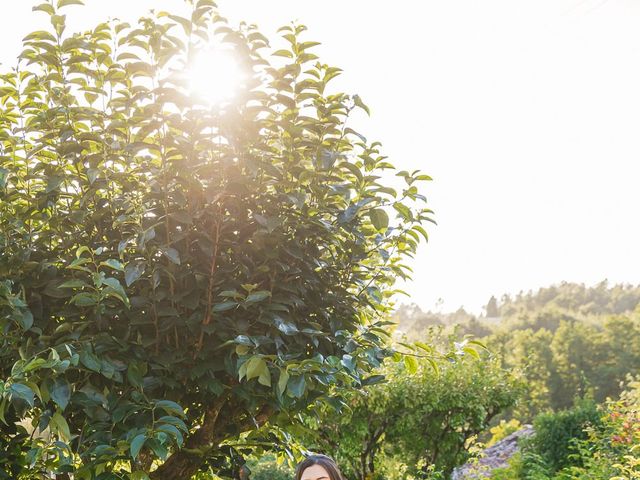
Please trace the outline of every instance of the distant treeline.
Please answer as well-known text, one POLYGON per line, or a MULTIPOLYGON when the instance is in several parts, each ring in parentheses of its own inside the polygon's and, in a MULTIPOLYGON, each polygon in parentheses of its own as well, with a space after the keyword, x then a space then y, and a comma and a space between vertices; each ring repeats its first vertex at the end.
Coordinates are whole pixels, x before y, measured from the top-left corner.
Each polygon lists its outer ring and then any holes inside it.
POLYGON ((398 323, 398 331, 413 341, 428 340, 430 329, 437 328, 456 331, 461 336, 469 334, 481 339, 500 359, 504 367, 520 373, 527 384, 526 393, 513 415, 522 421, 528 421, 542 411, 557 410, 571 406, 576 398, 592 398, 599 402, 618 395, 629 375, 640 372, 640 287, 627 285, 610 285, 605 281, 590 288, 582 284, 566 283, 512 296, 505 295, 498 301, 494 296, 488 301, 484 315, 477 317, 461 309, 451 313, 425 312, 415 305, 404 305, 397 310, 395 318, 398 323))
MULTIPOLYGON (((560 284, 540 289, 536 292, 520 293, 514 296, 504 295, 498 304, 498 310, 499 316, 511 317, 518 314, 549 308, 566 311, 584 316, 622 314, 633 312, 640 302, 640 286, 624 284, 617 284, 610 287, 606 280, 592 287, 574 283, 564 282, 560 284)), ((490 298, 488 305, 492 303, 490 298)))

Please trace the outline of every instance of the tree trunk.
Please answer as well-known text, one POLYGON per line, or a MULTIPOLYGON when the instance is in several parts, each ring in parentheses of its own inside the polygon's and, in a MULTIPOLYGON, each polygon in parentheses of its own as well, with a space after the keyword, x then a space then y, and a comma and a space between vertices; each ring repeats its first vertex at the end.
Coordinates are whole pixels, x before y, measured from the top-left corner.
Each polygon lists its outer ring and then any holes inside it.
POLYGON ((227 399, 220 399, 206 411, 203 424, 199 429, 187 438, 184 448, 175 452, 160 467, 150 474, 151 480, 189 479, 198 472, 204 460, 201 455, 190 453, 185 450, 194 449, 206 446, 211 446, 215 438, 216 425, 219 414, 227 399))
MULTIPOLYGON (((204 455, 188 452, 191 450, 206 447, 215 447, 225 438, 219 435, 221 429, 217 421, 221 411, 227 402, 224 397, 206 411, 203 424, 196 432, 187 438, 183 449, 177 451, 169 457, 165 463, 149 474, 151 480, 188 480, 200 470, 205 459, 204 455)), ((248 415, 245 420, 240 422, 239 426, 241 431, 263 426, 274 411, 268 406, 264 406, 255 417, 248 415)), ((222 421, 229 421, 223 413, 222 421)))

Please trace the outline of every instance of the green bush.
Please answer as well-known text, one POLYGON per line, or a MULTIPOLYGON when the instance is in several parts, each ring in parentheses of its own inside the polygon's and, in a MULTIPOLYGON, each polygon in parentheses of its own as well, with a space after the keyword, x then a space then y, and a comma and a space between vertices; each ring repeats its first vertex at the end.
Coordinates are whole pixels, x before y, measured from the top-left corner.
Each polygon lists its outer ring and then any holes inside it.
POLYGON ((632 381, 629 385, 630 389, 624 393, 619 401, 607 403, 601 423, 597 428, 591 427, 586 430, 587 438, 577 443, 576 448, 580 461, 580 465, 575 465, 567 468, 560 472, 559 479, 583 480, 636 479, 640 478, 640 383, 632 381))
POLYGON ((507 467, 497 469, 491 472, 490 478, 493 480, 511 480, 518 479, 522 477, 523 462, 522 456, 519 452, 511 458, 507 467))
MULTIPOLYGON (((535 434, 526 444, 525 451, 539 455, 541 460, 550 468, 551 472, 556 472, 579 461, 576 455, 576 442, 587 437, 585 429, 590 426, 601 425, 600 414, 596 403, 591 400, 581 400, 571 409, 553 413, 540 414, 534 421, 535 434)), ((525 471, 533 462, 525 462, 525 471)))

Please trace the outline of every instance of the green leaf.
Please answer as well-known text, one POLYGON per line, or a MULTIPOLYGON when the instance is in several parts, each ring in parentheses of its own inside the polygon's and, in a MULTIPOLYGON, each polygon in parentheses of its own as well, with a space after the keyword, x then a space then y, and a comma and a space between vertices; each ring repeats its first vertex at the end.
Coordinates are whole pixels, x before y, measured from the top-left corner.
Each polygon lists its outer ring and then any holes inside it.
POLYGON ((359 95, 353 95, 353 100, 356 106, 357 106, 363 110, 368 114, 366 115, 370 115, 370 110, 368 106, 364 103, 359 95))
POLYGON ((246 370, 247 371, 246 376, 247 380, 258 377, 264 373, 265 369, 268 373, 268 368, 265 361, 262 357, 258 356, 253 356, 248 360, 246 370))
POLYGON ((250 351, 250 348, 248 346, 244 345, 237 345, 236 348, 236 354, 240 356, 245 355, 250 351))
POLYGON ((28 310, 21 310, 14 312, 13 317, 20 326, 25 330, 29 330, 33 325, 34 319, 32 313, 28 310))
POLYGON ((175 426, 179 429, 186 433, 189 431, 187 426, 184 422, 184 421, 179 418, 171 416, 163 416, 163 417, 158 418, 157 423, 167 423, 175 426))
POLYGON ((138 280, 144 272, 145 268, 145 264, 142 262, 129 262, 126 266, 124 270, 125 276, 125 283, 127 287, 128 287, 138 280))
POLYGON ((66 23, 66 15, 59 15, 55 14, 57 15, 51 15, 51 23, 54 28, 55 32, 56 30, 57 35, 61 36, 63 33, 65 29, 66 23))
POLYGON ((287 370, 283 368, 280 368, 280 374, 278 383, 277 387, 279 395, 281 395, 285 392, 290 376, 287 370))
POLYGON ((82 266, 84 265, 91 262, 91 258, 82 257, 84 258, 77 258, 70 263, 66 268, 70 269, 75 270, 83 271, 89 273, 93 273, 91 270, 86 267, 82 266))
POLYGON ((100 263, 101 266, 107 266, 118 271, 122 271, 124 269, 122 263, 115 259, 109 259, 100 263))
POLYGON ((84 5, 83 0, 58 0, 57 5, 58 9, 69 5, 84 5))
POLYGON ((234 340, 234 342, 241 345, 245 345, 250 347, 254 347, 255 345, 254 343, 248 336, 244 335, 238 335, 234 340))
POLYGON ((182 433, 178 429, 178 428, 170 424, 163 424, 156 427, 156 431, 160 431, 168 434, 175 439, 176 443, 180 448, 182 446, 184 441, 182 433))
POLYGON ((179 266, 181 262, 179 253, 176 249, 169 247, 167 248, 162 249, 162 253, 173 263, 179 266))
POLYGON ((293 323, 284 321, 284 320, 277 318, 276 317, 277 322, 277 326, 280 331, 286 335, 295 335, 299 333, 299 330, 293 323))
POLYGON ((394 202, 393 207, 400 215, 404 220, 408 221, 412 221, 413 219, 413 215, 410 208, 403 204, 399 202, 394 202))
POLYGON ((151 440, 147 443, 147 447, 151 449, 157 457, 163 460, 167 457, 168 453, 167 447, 155 439, 149 439, 151 440))
POLYGON ((141 387, 142 385, 144 375, 147 373, 147 364, 142 362, 136 361, 132 361, 128 363, 127 372, 127 377, 129 381, 133 386, 137 387, 141 387))
POLYGON ((36 357, 29 361, 22 371, 26 373, 27 372, 39 369, 41 366, 48 363, 45 359, 38 357, 36 357))
POLYGON ((418 368, 418 363, 415 357, 409 355, 405 355, 404 358, 404 363, 407 369, 410 374, 414 374, 417 372, 418 368))
POLYGON ((177 222, 189 225, 193 224, 193 218, 188 212, 182 211, 176 211, 178 212, 173 212, 169 214, 169 217, 177 221, 177 222))
POLYGON ((133 460, 136 459, 140 451, 146 442, 147 438, 145 434, 139 434, 135 436, 130 445, 130 454, 133 460))
POLYGON ((65 410, 68 404, 71 397, 71 390, 70 386, 68 382, 65 378, 61 377, 56 377, 53 384, 50 388, 50 394, 51 398, 60 408, 63 412, 65 410))
POLYGON ((369 217, 372 223, 377 230, 382 230, 388 228, 389 222, 389 217, 386 211, 380 208, 376 208, 369 211, 369 217))
POLYGON ((67 422, 64 418, 59 412, 55 412, 51 418, 50 424, 53 428, 64 441, 68 442, 71 438, 69 426, 67 422))
POLYGON ((262 301, 271 296, 271 292, 269 291, 261 290, 263 291, 258 291, 250 293, 246 298, 245 302, 248 303, 254 303, 262 301))
POLYGON ((80 352, 80 362, 88 369, 99 373, 101 370, 101 361, 96 355, 89 351, 84 350, 80 352))
POLYGON ((216 304, 212 307, 212 311, 215 312, 221 312, 226 311, 232 309, 238 305, 238 302, 229 301, 228 302, 224 302, 217 304, 216 304))
POLYGON ((260 374, 258 378, 258 382, 263 385, 270 387, 271 385, 271 379, 270 372, 268 368, 265 368, 260 374))
POLYGON ((61 284, 58 288, 80 288, 88 285, 85 281, 78 279, 73 279, 65 282, 61 284))
POLYGON ((34 392, 31 388, 26 385, 18 383, 13 383, 9 388, 9 392, 12 400, 17 398, 26 402, 32 407, 34 406, 34 392))
POLYGON ((294 376, 290 378, 287 384, 287 390, 293 397, 300 398, 304 395, 306 384, 305 378, 302 374, 298 376, 294 376))
POLYGON ((485 343, 479 340, 475 339, 470 339, 469 341, 468 339, 468 344, 475 345, 479 347, 484 350, 488 350, 488 349, 485 343))
POLYGON ((341 358, 341 363, 344 367, 350 371, 354 371, 356 367, 356 364, 354 358, 350 355, 346 354, 341 358))
POLYGON ((427 358, 427 361, 435 372, 436 376, 439 376, 440 374, 440 369, 438 364, 435 360, 431 358, 427 358))
POLYGON ((464 352, 473 357, 476 359, 480 359, 480 355, 476 349, 471 347, 464 347, 463 350, 464 352))
POLYGON ((420 233, 424 238, 427 243, 429 240, 428 234, 426 230, 420 225, 415 225, 412 229, 420 233))
POLYGON ((92 293, 82 292, 73 296, 69 301, 72 304, 83 307, 96 305, 98 301, 96 294, 92 293))
POLYGON ((272 55, 281 57, 290 58, 294 58, 294 54, 290 51, 285 49, 281 49, 272 53, 272 55))
POLYGON ((129 305, 129 300, 126 293, 124 289, 117 278, 109 277, 103 280, 103 283, 109 287, 103 291, 103 295, 112 295, 122 301, 125 305, 129 305))
POLYGON ((431 346, 422 342, 416 341, 414 344, 414 345, 422 350, 427 353, 433 353, 434 349, 433 346, 431 346))
POLYGON ((63 177, 56 176, 52 176, 47 178, 47 185, 45 189, 45 193, 49 193, 54 191, 58 189, 62 183, 63 183, 64 179, 63 177))
POLYGON ((205 6, 216 8, 216 2, 215 4, 214 0, 198 0, 196 4, 196 8, 206 7, 205 6))
POLYGON ((381 382, 385 380, 385 376, 383 375, 372 375, 362 380, 362 385, 365 386, 376 384, 381 382))
POLYGON ((305 41, 307 42, 303 42, 298 45, 298 49, 299 51, 303 51, 309 48, 311 48, 322 44, 320 42, 310 41, 305 41))
POLYGON ((181 406, 175 402, 168 400, 159 400, 155 402, 155 407, 162 409, 166 412, 170 414, 177 414, 181 416, 181 417, 185 417, 185 414, 181 406))

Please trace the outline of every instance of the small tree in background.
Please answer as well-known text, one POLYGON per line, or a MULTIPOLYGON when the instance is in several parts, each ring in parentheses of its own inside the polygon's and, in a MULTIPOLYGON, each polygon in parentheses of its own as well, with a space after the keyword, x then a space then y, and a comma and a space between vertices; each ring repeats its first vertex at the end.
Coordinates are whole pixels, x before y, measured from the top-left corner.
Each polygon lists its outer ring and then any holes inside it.
POLYGON ((499 312, 497 300, 495 296, 491 296, 485 308, 486 312, 486 317, 494 318, 499 316, 499 312))
POLYGON ((437 359, 430 347, 423 352, 431 359, 418 361, 408 356, 404 364, 389 364, 382 370, 387 380, 367 388, 366 393, 354 392, 341 413, 326 407, 318 409, 315 416, 309 418, 311 430, 307 432, 307 443, 334 455, 347 473, 347 477, 360 480, 377 479, 423 478, 428 472, 449 475, 455 466, 464 463, 471 439, 487 428, 491 419, 513 405, 519 396, 521 388, 519 382, 500 367, 496 360, 478 352, 469 345, 461 348, 437 359))
POLYGON ((328 85, 341 70, 322 64, 310 50, 316 43, 299 39, 304 27, 283 27, 284 49, 271 50, 265 37, 250 25, 231 29, 209 0, 193 1, 187 18, 162 12, 131 25, 117 21, 102 23, 82 34, 66 35, 63 8, 79 0, 49 1, 34 8, 49 15, 52 29, 28 34, 17 68, 0 76, 0 330, 0 450, 7 452, 0 467, 9 478, 41 478, 43 474, 76 479, 186 479, 207 468, 222 476, 238 476, 244 438, 278 414, 283 419, 333 390, 357 388, 385 355, 381 316, 386 315, 395 277, 406 277, 409 267, 401 262, 414 253, 429 214, 416 183, 429 178, 416 172, 397 172, 406 185, 397 191, 380 181, 381 175, 394 167, 364 137, 346 125, 353 109, 367 109, 358 97, 329 91, 328 85), (185 72, 195 55, 209 48, 214 39, 237 58, 247 77, 235 100, 214 108, 193 97, 185 72))

